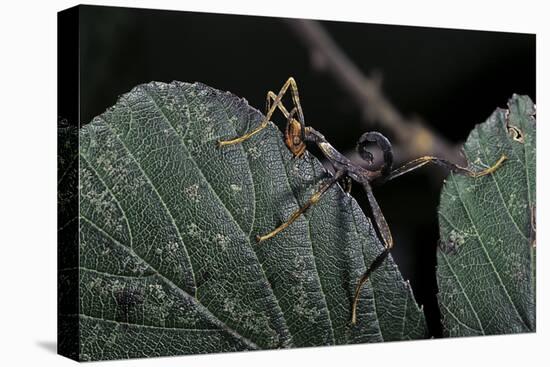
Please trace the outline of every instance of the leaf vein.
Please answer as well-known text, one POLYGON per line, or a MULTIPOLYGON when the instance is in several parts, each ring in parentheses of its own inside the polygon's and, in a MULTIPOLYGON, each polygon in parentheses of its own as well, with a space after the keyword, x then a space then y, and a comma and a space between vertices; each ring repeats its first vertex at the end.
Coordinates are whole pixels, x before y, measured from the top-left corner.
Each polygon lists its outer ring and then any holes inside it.
POLYGON ((111 236, 111 235, 102 228, 93 222, 92 220, 81 215, 82 220, 83 219, 107 237, 115 244, 124 248, 131 252, 135 257, 140 259, 153 270, 155 274, 169 286, 181 294, 183 297, 188 298, 198 306, 196 307, 202 308, 204 313, 209 316, 212 322, 213 322, 228 332, 235 337, 241 340, 247 344, 257 349, 259 348, 255 343, 235 331, 222 321, 207 308, 196 298, 174 283, 168 278, 162 274, 144 259, 127 246, 111 236))
POLYGON ((495 274, 498 281, 505 295, 515 311, 519 319, 529 331, 529 329, 526 322, 520 314, 507 289, 495 266, 493 261, 489 254, 487 249, 477 229, 476 224, 471 215, 464 200, 461 196, 454 174, 452 174, 452 181, 455 187, 459 199, 462 204, 476 234, 478 240, 490 264, 492 269, 495 274))

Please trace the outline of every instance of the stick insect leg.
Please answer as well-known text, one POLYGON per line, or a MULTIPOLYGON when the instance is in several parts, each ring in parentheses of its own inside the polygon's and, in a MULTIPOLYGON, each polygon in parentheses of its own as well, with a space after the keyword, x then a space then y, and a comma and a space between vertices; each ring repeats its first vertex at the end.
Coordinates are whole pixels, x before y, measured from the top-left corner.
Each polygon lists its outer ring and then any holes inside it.
POLYGON ((313 194, 305 204, 300 208, 291 214, 291 216, 287 220, 272 231, 264 235, 260 236, 261 235, 256 236, 257 242, 261 242, 273 237, 285 229, 289 226, 304 213, 320 200, 323 195, 327 192, 327 190, 340 180, 344 176, 346 172, 343 170, 335 172, 334 176, 321 186, 319 190, 313 194))
MULTIPOLYGON (((373 262, 368 268, 364 275, 360 278, 355 290, 352 308, 352 324, 356 324, 357 314, 357 306, 361 289, 368 280, 373 271, 381 265, 388 255, 390 250, 393 246, 393 241, 389 227, 374 196, 369 183, 362 184, 366 191, 376 229, 383 242, 385 249, 373 262)), ((461 167, 446 160, 430 156, 421 157, 406 163, 402 166, 390 172, 386 175, 381 177, 383 181, 388 181, 421 167, 429 163, 433 163, 445 167, 454 172, 470 176, 475 178, 490 174, 500 167, 507 158, 504 154, 494 165, 481 171, 473 171, 465 167, 461 167)))
MULTIPOLYGON (((297 85, 294 78, 290 77, 287 82, 291 84, 289 86, 294 107, 298 116, 298 122, 300 123, 302 130, 302 140, 305 140, 305 120, 303 112, 300 101, 298 89, 297 85)), ((276 94, 270 91, 267 95, 266 102, 266 110, 269 110, 271 106, 271 101, 273 101, 273 104, 277 104, 280 110, 288 120, 290 114, 287 110, 282 103, 280 97, 278 100, 276 94)))
MULTIPOLYGON (((277 95, 272 91, 267 92, 266 101, 266 112, 267 110, 268 112, 271 107, 272 103, 273 100, 273 104, 276 99, 277 99, 277 95)), ((287 118, 288 118, 290 114, 286 108, 279 99, 278 106, 279 110, 282 112, 286 119, 287 118)))
MULTIPOLYGON (((290 88, 293 104, 293 108, 298 116, 298 121, 300 128, 300 139, 305 142, 305 120, 299 97, 298 87, 294 79, 289 77, 290 84, 289 88, 290 88)), ((280 110, 284 115, 287 119, 287 129, 290 124, 292 119, 293 121, 294 113, 288 112, 280 100, 276 102, 276 95, 272 92, 268 92, 267 96, 266 105, 270 107, 271 99, 275 103, 277 103, 280 110)))
POLYGON ((372 273, 374 271, 382 264, 393 246, 393 240, 390 229, 374 196, 370 185, 367 181, 363 186, 367 195, 368 200, 371 211, 375 229, 382 241, 384 246, 384 251, 376 257, 376 258, 367 269, 356 286, 352 307, 352 324, 356 324, 357 314, 357 306, 361 289, 367 281, 372 273))
MULTIPOLYGON (((301 106, 295 105, 289 112, 279 100, 278 108, 287 119, 287 122, 285 130, 285 144, 290 149, 293 154, 292 160, 299 158, 303 155, 307 148, 305 138, 305 122, 296 120, 294 117, 301 110, 301 106)), ((272 100, 275 101, 276 95, 272 92, 268 92, 266 100, 266 105, 269 110, 272 100)), ((292 94, 297 96, 297 91, 292 94)), ((293 98, 293 103, 297 103, 295 101, 293 98)))
POLYGON ((360 291, 369 278, 372 273, 380 266, 389 254, 389 249, 385 249, 382 253, 379 254, 360 279, 356 287, 352 307, 352 318, 351 322, 354 326, 357 321, 357 307, 360 295, 360 291))
POLYGON ((293 77, 289 78, 291 91, 291 94, 293 102, 294 108, 296 108, 298 116, 298 122, 300 123, 301 127, 301 139, 305 141, 305 120, 304 116, 299 97, 298 88, 296 83, 293 77))
POLYGON ((505 155, 502 155, 497 162, 490 167, 480 171, 474 171, 466 167, 460 166, 443 159, 431 156, 424 156, 413 160, 406 163, 400 167, 392 171, 387 175, 382 177, 382 181, 385 182, 400 176, 406 173, 410 172, 427 164, 432 163, 445 167, 455 173, 463 174, 475 178, 491 174, 499 168, 507 158, 505 155))
MULTIPOLYGON (((267 127, 272 115, 278 106, 281 105, 280 102, 288 89, 291 88, 293 95, 293 100, 295 100, 294 94, 296 90, 296 98, 299 102, 297 95, 297 86, 295 81, 291 76, 285 83, 279 92, 275 97, 274 102, 266 112, 265 116, 258 127, 251 131, 239 137, 233 139, 227 140, 221 140, 217 143, 219 147, 241 143, 249 139, 256 134, 262 130, 267 127)), ((298 111, 300 117, 304 117, 300 106, 299 113, 298 111)))

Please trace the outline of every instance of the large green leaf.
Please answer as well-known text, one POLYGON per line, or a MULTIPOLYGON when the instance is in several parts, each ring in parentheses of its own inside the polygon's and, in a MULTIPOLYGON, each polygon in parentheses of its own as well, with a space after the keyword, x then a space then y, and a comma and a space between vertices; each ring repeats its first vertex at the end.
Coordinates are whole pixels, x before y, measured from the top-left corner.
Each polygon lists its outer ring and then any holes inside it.
POLYGON ((509 158, 497 171, 488 176, 473 178, 451 174, 441 195, 440 220, 441 250, 438 255, 438 272, 439 296, 444 328, 449 336, 500 334, 535 331, 535 172, 536 166, 535 151, 536 143, 535 108, 529 97, 514 95, 508 104, 508 109, 497 109, 485 123, 478 125, 468 138, 464 149, 467 159, 476 171, 496 162, 504 154, 509 158))
POLYGON ((116 105, 80 130, 80 314, 63 316, 79 318, 81 334, 80 358, 88 360, 371 342, 420 338, 427 334, 424 317, 391 257, 377 271, 362 292, 357 325, 350 325, 352 297, 357 280, 382 249, 371 224, 355 201, 336 185, 305 215, 273 239, 257 245, 254 238, 273 229, 310 196, 329 175, 316 158, 307 153, 304 158, 294 159, 284 144, 280 131, 273 125, 243 144, 221 148, 215 147, 217 139, 237 136, 258 125, 263 116, 241 99, 200 84, 174 82, 140 85, 119 99, 116 105))

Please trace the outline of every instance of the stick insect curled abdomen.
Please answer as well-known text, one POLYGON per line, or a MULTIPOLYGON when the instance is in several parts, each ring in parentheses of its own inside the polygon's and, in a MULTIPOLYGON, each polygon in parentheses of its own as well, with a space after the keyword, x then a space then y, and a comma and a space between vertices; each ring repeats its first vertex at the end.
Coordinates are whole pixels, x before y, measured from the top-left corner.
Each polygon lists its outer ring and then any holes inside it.
POLYGON ((309 126, 305 125, 304 115, 300 103, 297 85, 294 78, 290 77, 285 83, 277 95, 271 91, 267 93, 266 110, 266 115, 257 128, 237 138, 218 142, 219 147, 241 143, 251 138, 266 127, 274 112, 279 109, 287 119, 287 123, 285 131, 285 143, 295 157, 301 157, 305 151, 307 142, 315 143, 333 167, 335 172, 333 176, 328 180, 314 193, 304 205, 297 210, 284 222, 276 228, 266 234, 256 236, 257 242, 263 242, 275 236, 288 227, 305 212, 319 201, 326 192, 335 184, 341 180, 347 178, 358 183, 364 188, 370 208, 369 216, 373 222, 375 230, 385 249, 368 267, 366 271, 356 284, 352 306, 351 324, 356 324, 356 311, 361 289, 368 280, 370 275, 381 265, 389 253, 394 244, 390 229, 372 191, 371 182, 385 182, 398 177, 430 163, 443 166, 456 173, 467 175, 473 177, 479 177, 493 173, 507 158, 503 155, 493 166, 478 172, 457 165, 446 160, 430 156, 424 156, 408 162, 396 169, 392 169, 393 163, 393 155, 391 143, 385 136, 378 132, 368 132, 363 134, 358 141, 357 148, 360 155, 366 162, 365 167, 355 164, 335 149, 320 132, 309 126), (373 166, 373 156, 367 149, 367 143, 373 143, 383 152, 383 163, 378 167, 373 166), (282 102, 282 98, 290 88, 294 106, 289 112, 282 102))

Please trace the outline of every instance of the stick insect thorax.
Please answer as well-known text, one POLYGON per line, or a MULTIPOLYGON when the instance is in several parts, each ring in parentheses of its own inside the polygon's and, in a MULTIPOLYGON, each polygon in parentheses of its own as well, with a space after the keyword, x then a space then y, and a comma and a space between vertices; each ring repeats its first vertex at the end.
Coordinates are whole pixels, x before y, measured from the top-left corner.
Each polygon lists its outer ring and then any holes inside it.
POLYGON ((320 132, 309 126, 305 127, 305 140, 316 144, 324 155, 334 167, 335 171, 342 170, 346 170, 346 175, 355 181, 362 184, 367 183, 381 176, 382 172, 385 168, 385 165, 376 170, 368 169, 354 163, 349 159, 343 155, 330 144, 320 132))

